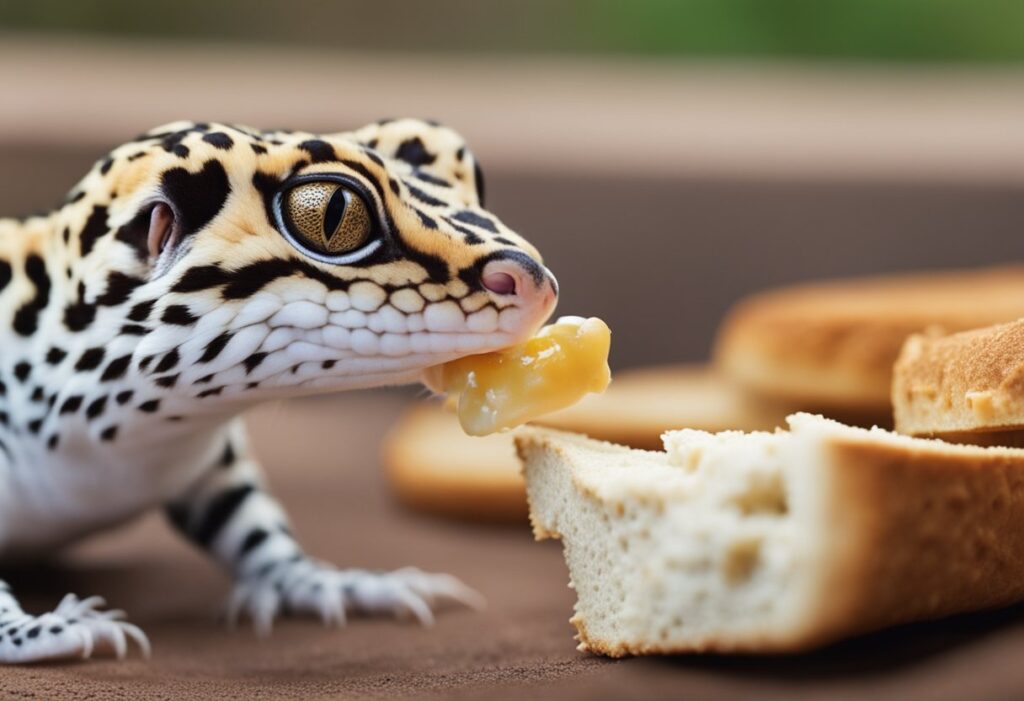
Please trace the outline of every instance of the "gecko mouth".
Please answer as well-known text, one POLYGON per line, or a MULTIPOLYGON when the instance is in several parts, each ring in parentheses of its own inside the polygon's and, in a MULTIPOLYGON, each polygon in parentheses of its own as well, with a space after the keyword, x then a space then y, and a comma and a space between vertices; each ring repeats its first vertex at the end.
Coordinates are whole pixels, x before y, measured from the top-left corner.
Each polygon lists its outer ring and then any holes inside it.
POLYGON ((320 291, 310 284, 297 295, 294 284, 288 296, 265 289, 248 300, 244 306, 222 306, 201 316, 190 326, 163 325, 143 339, 134 351, 140 370, 171 395, 203 399, 274 390, 272 394, 285 395, 290 389, 314 387, 330 391, 421 381, 424 369, 466 356, 499 350, 516 344, 531 336, 549 316, 557 299, 553 284, 522 290, 507 295, 477 291, 457 297, 432 294, 433 301, 407 294, 405 288, 385 295, 379 287, 357 282, 346 293, 320 291))

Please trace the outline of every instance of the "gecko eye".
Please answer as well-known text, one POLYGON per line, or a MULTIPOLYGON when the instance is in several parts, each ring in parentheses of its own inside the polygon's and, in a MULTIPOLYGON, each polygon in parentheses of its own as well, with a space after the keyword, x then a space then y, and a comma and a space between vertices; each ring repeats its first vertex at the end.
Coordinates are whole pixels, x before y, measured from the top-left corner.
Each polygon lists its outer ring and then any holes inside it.
POLYGON ((304 249, 316 258, 329 262, 333 262, 361 249, 370 241, 375 228, 373 218, 362 194, 342 182, 327 180, 314 180, 300 183, 286 191, 281 199, 280 206, 283 222, 294 243, 304 249))

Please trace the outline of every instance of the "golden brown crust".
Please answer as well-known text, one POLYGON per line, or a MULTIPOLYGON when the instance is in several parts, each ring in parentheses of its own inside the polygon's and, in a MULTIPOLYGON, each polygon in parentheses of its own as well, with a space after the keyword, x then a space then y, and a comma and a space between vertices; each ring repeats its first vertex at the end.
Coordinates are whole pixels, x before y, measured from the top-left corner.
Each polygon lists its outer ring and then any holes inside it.
MULTIPOLYGON (((1016 429, 1024 426, 1024 320, 942 337, 915 335, 907 341, 894 368, 892 399, 897 430, 912 435, 958 434, 1016 429)), ((999 439, 989 433, 979 437, 980 443, 999 439)), ((961 435, 956 439, 963 440, 968 436, 961 435)))
POLYGON ((832 499, 838 534, 843 534, 845 545, 836 544, 836 551, 846 553, 832 564, 833 592, 845 592, 845 596, 832 598, 822 617, 821 638, 832 639, 915 620, 930 619, 955 613, 1005 605, 1024 598, 1024 451, 987 451, 969 455, 943 452, 935 447, 913 449, 906 446, 837 439, 830 446, 834 483, 832 499))
POLYGON ((715 359, 725 373, 753 391, 778 400, 799 404, 802 409, 827 410, 835 407, 858 408, 865 412, 886 413, 889 407, 891 367, 908 335, 930 329, 955 332, 1024 317, 1024 267, 1006 267, 970 271, 902 275, 803 285, 755 295, 737 305, 723 323, 715 347, 715 359))

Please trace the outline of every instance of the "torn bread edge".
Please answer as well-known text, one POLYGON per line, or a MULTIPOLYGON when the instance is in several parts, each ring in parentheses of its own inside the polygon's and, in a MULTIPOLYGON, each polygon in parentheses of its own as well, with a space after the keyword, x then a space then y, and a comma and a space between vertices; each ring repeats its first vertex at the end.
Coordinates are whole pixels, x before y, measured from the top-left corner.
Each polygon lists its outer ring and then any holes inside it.
POLYGON ((580 649, 611 656, 689 652, 789 652, 809 649, 846 637, 900 623, 1009 604, 1024 597, 1024 450, 967 446, 849 427, 817 416, 798 414, 788 417, 790 430, 765 433, 675 431, 664 434, 665 452, 640 451, 552 430, 528 427, 516 432, 517 451, 522 461, 535 537, 562 539, 572 585, 578 597, 573 618, 580 649))

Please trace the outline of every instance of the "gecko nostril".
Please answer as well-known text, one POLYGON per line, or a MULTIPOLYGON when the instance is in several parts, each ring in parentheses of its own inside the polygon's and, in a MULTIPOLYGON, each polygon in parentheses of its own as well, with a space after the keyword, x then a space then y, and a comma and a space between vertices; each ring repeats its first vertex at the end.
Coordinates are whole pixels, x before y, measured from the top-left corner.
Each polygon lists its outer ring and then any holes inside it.
POLYGON ((497 271, 493 271, 483 275, 481 279, 482 285, 491 292, 502 295, 511 295, 516 293, 516 279, 511 275, 505 272, 497 271))

